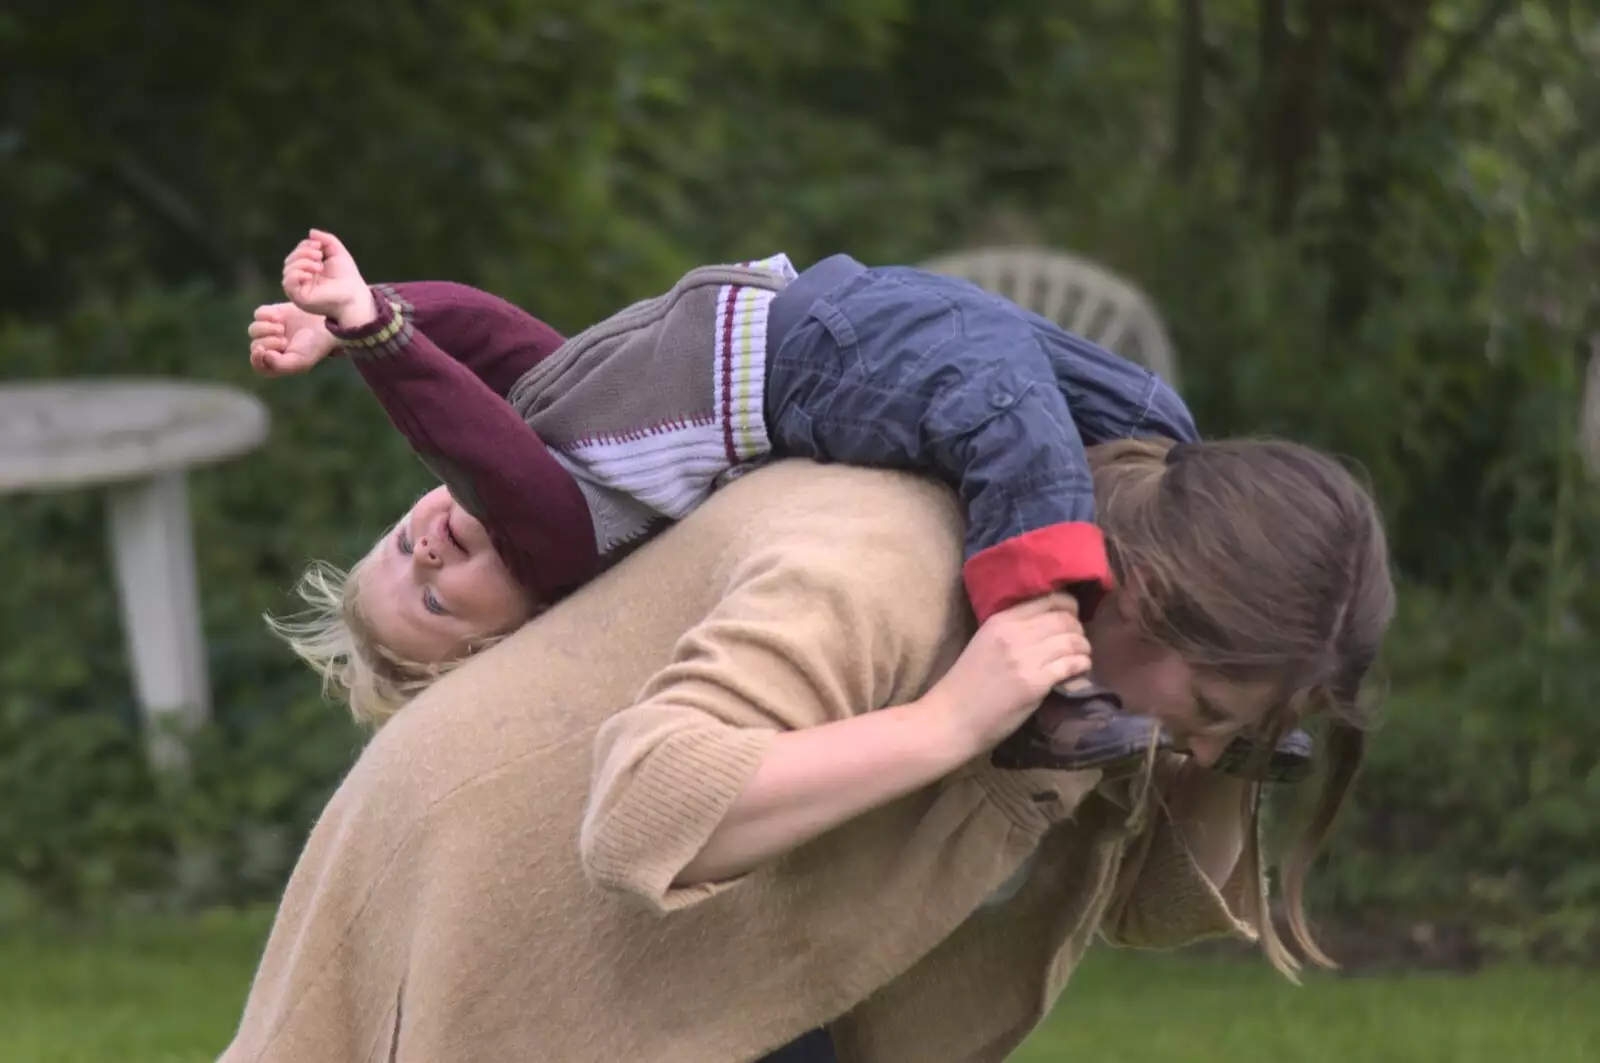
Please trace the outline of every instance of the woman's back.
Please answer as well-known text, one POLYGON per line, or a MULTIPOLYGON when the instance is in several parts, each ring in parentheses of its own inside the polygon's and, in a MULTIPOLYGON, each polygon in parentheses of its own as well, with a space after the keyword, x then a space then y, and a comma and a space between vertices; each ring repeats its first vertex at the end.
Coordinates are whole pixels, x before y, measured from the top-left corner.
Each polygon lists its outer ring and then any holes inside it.
MULTIPOLYGON (((319 822, 290 886, 229 1060, 640 1059, 710 1063, 752 1059, 856 1008, 839 1033, 849 1059, 939 1061, 958 1045, 1019 1040, 1057 989, 1101 919, 1128 836, 1117 828, 1125 813, 1098 795, 1045 844, 1031 880, 1008 904, 967 919, 1029 859, 1048 830, 1082 803, 1100 775, 999 771, 984 763, 866 815, 729 885, 671 887, 755 767, 772 734, 916 697, 956 655, 970 633, 962 586, 960 510, 946 490, 903 475, 794 462, 746 477, 602 579, 423 694, 376 737, 319 822)), ((1213 928, 1233 925, 1213 902, 1213 928)))

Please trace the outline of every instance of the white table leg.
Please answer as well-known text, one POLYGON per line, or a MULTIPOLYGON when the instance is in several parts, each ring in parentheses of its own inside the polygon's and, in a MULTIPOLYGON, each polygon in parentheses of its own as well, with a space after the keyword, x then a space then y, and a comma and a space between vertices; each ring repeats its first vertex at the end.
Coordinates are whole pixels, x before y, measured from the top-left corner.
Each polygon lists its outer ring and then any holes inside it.
POLYGON ((110 532, 124 626, 139 700, 151 735, 152 755, 160 766, 181 766, 182 752, 174 734, 204 722, 209 717, 210 700, 197 591, 193 545, 184 473, 176 472, 117 487, 110 492, 110 532))

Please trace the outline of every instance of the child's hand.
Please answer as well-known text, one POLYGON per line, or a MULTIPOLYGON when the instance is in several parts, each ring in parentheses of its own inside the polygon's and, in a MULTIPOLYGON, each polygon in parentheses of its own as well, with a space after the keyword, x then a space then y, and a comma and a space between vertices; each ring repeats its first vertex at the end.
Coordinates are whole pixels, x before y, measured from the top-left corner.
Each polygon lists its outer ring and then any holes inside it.
POLYGON ((1090 646, 1077 615, 1077 601, 1069 594, 1052 594, 997 613, 984 623, 947 674, 921 699, 953 725, 962 741, 967 742, 973 755, 992 748, 1020 727, 1058 683, 1090 671, 1090 646))
POLYGON ((257 308, 249 328, 251 365, 261 376, 276 377, 304 373, 325 358, 337 345, 321 316, 309 313, 289 303, 263 305, 257 308))
POLYGON ((307 238, 301 241, 284 261, 283 284, 285 293, 298 308, 308 313, 331 319, 343 327, 354 328, 371 322, 377 315, 374 300, 351 255, 336 236, 319 230, 311 230, 307 238))

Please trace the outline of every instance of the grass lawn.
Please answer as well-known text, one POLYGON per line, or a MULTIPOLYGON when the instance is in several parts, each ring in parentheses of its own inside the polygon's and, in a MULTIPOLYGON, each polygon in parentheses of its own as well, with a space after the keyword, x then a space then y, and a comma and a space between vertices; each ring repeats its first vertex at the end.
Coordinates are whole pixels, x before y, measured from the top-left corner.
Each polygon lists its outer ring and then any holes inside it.
MULTIPOLYGON (((1208 1063, 1479 1063, 1572 1063, 1600 1060, 1600 975, 1507 968, 1471 978, 1422 977, 1318 981, 1299 991, 1281 983, 1263 966, 1199 959, 1106 953, 1093 956, 1074 981, 1051 1023, 1015 1058, 1022 1063, 1208 1063)), ((0 1062, 9 1063, 195 1063, 212 1060, 229 1038, 267 925, 264 916, 215 918, 179 924, 145 924, 80 938, 43 930, 0 931, 0 1062)))
POLYGON ((1156 958, 1119 952, 1097 954, 1086 962, 1062 998, 1052 1019, 1014 1059, 1019 1063, 1210 1063, 1596 1063, 1600 1058, 1600 974, 1504 967, 1474 976, 1421 975, 1360 979, 1314 978, 1299 988, 1286 984, 1266 966, 1167 956, 1156 958))

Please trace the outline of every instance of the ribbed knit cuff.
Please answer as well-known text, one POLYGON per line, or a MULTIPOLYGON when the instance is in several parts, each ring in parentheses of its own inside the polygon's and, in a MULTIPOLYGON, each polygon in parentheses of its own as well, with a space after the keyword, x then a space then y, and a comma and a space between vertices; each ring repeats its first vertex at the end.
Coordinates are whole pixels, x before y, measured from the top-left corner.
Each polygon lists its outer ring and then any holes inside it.
POLYGON ((338 341, 341 351, 355 358, 364 358, 396 354, 409 344, 413 330, 410 320, 390 292, 374 286, 372 293, 377 313, 372 321, 354 328, 341 327, 330 318, 326 323, 330 333, 338 341))
POLYGON ((635 769, 616 803, 591 828, 582 842, 589 876, 600 886, 638 896, 662 912, 680 909, 716 894, 738 880, 675 887, 672 882, 699 853, 754 774, 778 732, 769 730, 710 727, 680 733, 663 740, 635 769))
POLYGON ((1083 619, 1088 619, 1103 593, 1114 587, 1104 537, 1098 526, 1085 522, 1071 522, 1047 526, 1004 541, 975 554, 964 565, 963 578, 975 612, 980 623, 996 613, 1051 592, 1069 588, 1080 594, 1080 611, 1083 619))

